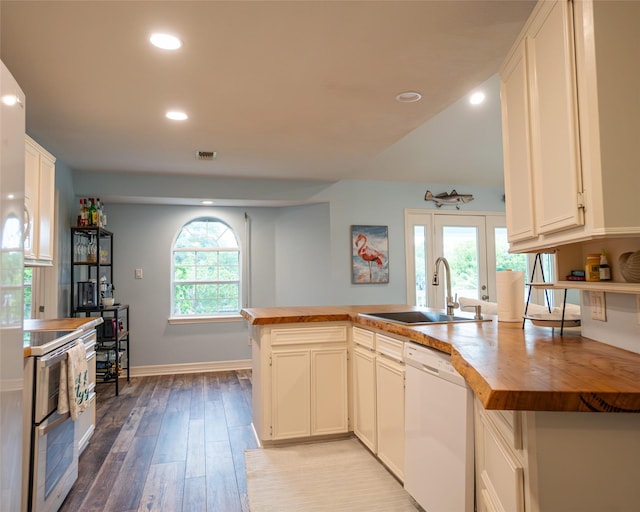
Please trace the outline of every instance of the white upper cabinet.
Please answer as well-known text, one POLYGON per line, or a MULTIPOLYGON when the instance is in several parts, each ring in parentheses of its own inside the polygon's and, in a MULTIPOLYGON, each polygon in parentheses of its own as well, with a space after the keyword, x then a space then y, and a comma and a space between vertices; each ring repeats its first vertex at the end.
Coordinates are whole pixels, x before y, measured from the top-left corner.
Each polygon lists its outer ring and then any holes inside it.
POLYGON ((534 204, 529 126, 529 100, 525 44, 523 40, 514 51, 513 55, 504 67, 501 78, 502 116, 505 177, 505 198, 508 223, 508 238, 510 242, 533 239, 537 234, 534 218, 534 204))
POLYGON ((53 259, 54 247, 55 219, 55 158, 30 138, 25 135, 25 221, 24 254, 25 260, 34 264, 51 264, 53 259))
POLYGON ((640 236, 640 202, 634 197, 640 186, 638 147, 640 143, 640 103, 637 92, 640 88, 640 32, 636 28, 640 20, 640 2, 603 2, 558 0, 539 2, 501 69, 501 86, 505 172, 505 188, 509 241, 513 251, 530 252, 598 238, 640 236))

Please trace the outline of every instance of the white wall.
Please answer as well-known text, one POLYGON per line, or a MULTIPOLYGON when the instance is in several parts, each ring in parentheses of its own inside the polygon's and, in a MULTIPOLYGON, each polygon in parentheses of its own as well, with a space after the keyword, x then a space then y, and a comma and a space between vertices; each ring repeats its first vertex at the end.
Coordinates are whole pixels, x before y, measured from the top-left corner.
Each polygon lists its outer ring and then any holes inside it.
POLYGON ((582 317, 582 335, 589 338, 640 354, 640 330, 639 313, 636 295, 609 293, 605 293, 606 317, 606 322, 591 319, 591 301, 589 292, 582 292, 581 309, 582 317))

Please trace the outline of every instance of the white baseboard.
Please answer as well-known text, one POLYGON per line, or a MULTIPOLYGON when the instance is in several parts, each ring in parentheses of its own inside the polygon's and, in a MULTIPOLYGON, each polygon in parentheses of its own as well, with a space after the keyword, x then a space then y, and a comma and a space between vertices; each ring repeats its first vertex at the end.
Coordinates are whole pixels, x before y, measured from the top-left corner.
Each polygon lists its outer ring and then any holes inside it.
POLYGON ((131 377, 184 374, 207 372, 240 370, 251 369, 251 360, 237 360, 233 361, 217 361, 160 365, 138 366, 132 366, 130 372, 131 377))

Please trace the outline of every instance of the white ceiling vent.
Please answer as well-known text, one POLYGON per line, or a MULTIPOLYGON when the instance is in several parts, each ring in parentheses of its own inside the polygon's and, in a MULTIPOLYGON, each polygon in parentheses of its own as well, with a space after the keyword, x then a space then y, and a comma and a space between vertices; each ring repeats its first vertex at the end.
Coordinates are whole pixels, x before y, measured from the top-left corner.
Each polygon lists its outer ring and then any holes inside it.
POLYGON ((217 157, 217 152, 213 151, 196 151, 196 159, 199 160, 212 161, 216 159, 217 157))

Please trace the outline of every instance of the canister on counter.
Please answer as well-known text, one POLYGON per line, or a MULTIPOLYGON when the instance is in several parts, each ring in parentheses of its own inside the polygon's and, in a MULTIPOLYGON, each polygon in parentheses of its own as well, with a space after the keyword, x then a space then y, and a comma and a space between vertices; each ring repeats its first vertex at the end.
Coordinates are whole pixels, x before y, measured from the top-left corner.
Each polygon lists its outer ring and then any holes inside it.
POLYGON ((585 269, 585 275, 586 281, 600 281, 599 265, 600 263, 600 255, 596 253, 587 254, 585 269))

